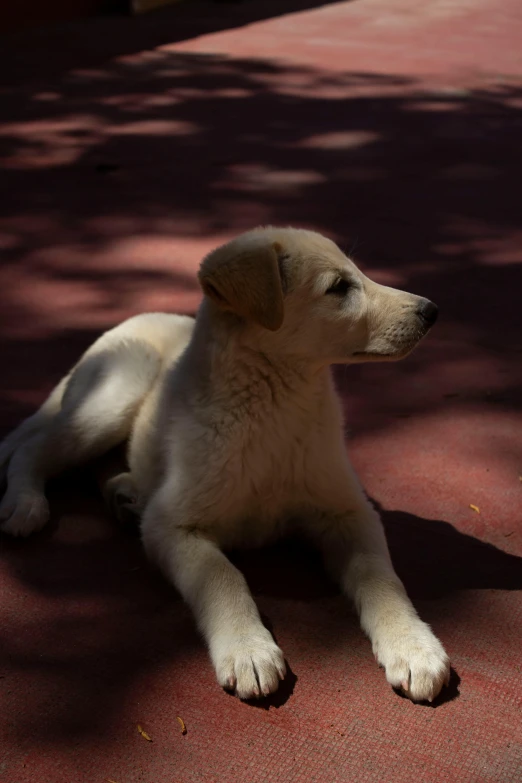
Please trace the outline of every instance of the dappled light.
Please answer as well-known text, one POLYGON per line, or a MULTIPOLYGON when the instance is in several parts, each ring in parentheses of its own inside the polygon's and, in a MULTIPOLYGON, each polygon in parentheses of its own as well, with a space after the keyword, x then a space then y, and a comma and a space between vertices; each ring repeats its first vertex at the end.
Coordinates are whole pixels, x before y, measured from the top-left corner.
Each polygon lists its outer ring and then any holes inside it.
POLYGON ((12 338, 27 339, 35 318, 42 338, 91 327, 92 335, 132 312, 149 309, 195 310, 199 297, 194 275, 201 257, 220 241, 260 223, 293 224, 315 228, 333 237, 382 283, 400 286, 435 299, 443 312, 440 325, 426 344, 404 365, 361 368, 339 374, 341 384, 358 375, 353 394, 367 398, 368 385, 393 379, 388 409, 411 405, 418 414, 459 407, 466 395, 466 362, 484 369, 484 389, 475 389, 476 405, 497 406, 486 394, 500 392, 503 407, 516 408, 521 344, 519 295, 522 280, 518 199, 520 176, 519 138, 522 127, 522 94, 518 86, 480 80, 463 90, 395 75, 331 72, 276 60, 176 53, 160 47, 154 51, 125 56, 95 68, 70 69, 50 85, 18 86, 11 96, 11 117, 0 124, 0 154, 9 195, 0 222, 5 261, 2 269, 3 327, 12 338), (418 394, 410 380, 422 366, 423 378, 444 374, 452 398, 418 394), (17 276, 17 260, 23 252, 32 286, 21 289, 17 276), (189 300, 176 294, 192 291, 189 300))

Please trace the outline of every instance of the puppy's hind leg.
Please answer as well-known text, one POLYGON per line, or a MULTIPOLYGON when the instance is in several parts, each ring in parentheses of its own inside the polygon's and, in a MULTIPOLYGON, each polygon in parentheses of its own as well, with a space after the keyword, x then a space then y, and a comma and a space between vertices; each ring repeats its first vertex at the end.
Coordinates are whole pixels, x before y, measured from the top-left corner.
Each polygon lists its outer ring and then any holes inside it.
POLYGON ((9 462, 16 450, 42 430, 47 422, 60 411, 63 394, 69 380, 69 375, 62 379, 36 413, 26 419, 0 442, 0 496, 6 488, 9 462))
POLYGON ((100 456, 128 438, 136 414, 143 399, 154 383, 161 366, 161 357, 150 345, 137 340, 129 340, 85 356, 73 372, 63 394, 61 409, 15 451, 9 463, 7 492, 0 506, 0 520, 3 531, 15 535, 28 535, 44 526, 49 516, 48 504, 44 494, 46 481, 64 470, 100 456))

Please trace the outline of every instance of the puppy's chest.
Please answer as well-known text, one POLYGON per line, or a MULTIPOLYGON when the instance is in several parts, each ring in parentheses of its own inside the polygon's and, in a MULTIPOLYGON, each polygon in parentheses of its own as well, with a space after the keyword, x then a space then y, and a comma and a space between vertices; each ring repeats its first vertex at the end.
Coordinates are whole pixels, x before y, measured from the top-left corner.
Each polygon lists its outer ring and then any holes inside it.
POLYGON ((306 477, 309 466, 313 438, 301 422, 277 419, 266 419, 261 426, 245 427, 240 434, 229 443, 228 453, 220 471, 220 486, 219 501, 224 519, 241 521, 248 527, 249 535, 254 535, 254 528, 259 528, 259 537, 264 538, 274 526, 283 525, 295 509, 307 502, 306 477))
POLYGON ((250 405, 247 411, 240 406, 234 407, 229 401, 222 407, 214 407, 209 417, 201 417, 191 425, 191 417, 178 417, 179 426, 172 444, 176 458, 172 464, 184 465, 181 496, 188 515, 218 538, 223 545, 255 545, 268 541, 283 532, 293 520, 300 520, 317 502, 317 471, 324 473, 321 460, 329 450, 338 428, 340 415, 329 386, 297 399, 291 398, 284 406, 250 405))
POLYGON ((254 497, 260 498, 266 504, 271 497, 274 501, 281 500, 288 496, 294 497, 296 490, 303 482, 305 474, 307 458, 310 446, 308 434, 303 427, 296 426, 290 421, 266 421, 263 426, 245 434, 240 443, 235 461, 234 471, 240 484, 254 497))

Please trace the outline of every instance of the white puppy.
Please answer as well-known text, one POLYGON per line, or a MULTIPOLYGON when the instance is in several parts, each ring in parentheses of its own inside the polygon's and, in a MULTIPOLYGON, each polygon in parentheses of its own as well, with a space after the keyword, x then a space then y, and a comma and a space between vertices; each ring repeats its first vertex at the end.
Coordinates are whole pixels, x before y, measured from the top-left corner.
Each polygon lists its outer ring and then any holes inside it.
POLYGON ((207 643, 219 683, 245 699, 272 693, 285 674, 284 656, 263 624, 244 578, 221 551, 227 547, 261 545, 290 530, 299 530, 316 542, 344 592, 352 599, 388 681, 416 700, 433 700, 450 677, 449 660, 440 642, 418 616, 392 566, 381 522, 364 494, 346 455, 342 417, 329 369, 332 364, 401 359, 411 351, 436 320, 437 307, 425 299, 371 282, 329 239, 305 230, 265 228, 246 233, 210 254, 201 265, 199 277, 205 296, 196 319, 166 314, 147 314, 134 317, 101 336, 41 407, 2 443, 0 454, 7 476, 7 490, 0 509, 4 532, 24 536, 46 524, 49 513, 44 491, 46 479, 73 465, 101 456, 114 446, 127 440, 129 472, 111 477, 104 490, 116 508, 133 503, 140 512, 142 537, 146 550, 188 602, 207 643))

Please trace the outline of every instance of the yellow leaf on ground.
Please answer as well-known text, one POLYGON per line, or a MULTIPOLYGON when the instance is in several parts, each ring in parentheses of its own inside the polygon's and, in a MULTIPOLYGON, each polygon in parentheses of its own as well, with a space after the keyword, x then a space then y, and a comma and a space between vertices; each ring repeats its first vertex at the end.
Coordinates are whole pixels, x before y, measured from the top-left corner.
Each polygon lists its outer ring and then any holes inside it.
POLYGON ((478 513, 480 513, 480 511, 479 507, 473 504, 470 504, 469 507, 471 509, 478 513))
POLYGON ((186 725, 181 717, 177 716, 177 719, 180 724, 181 730, 181 732, 184 736, 187 732, 186 725))
POLYGON ((152 742, 152 738, 144 731, 140 724, 137 724, 137 729, 141 736, 145 739, 150 742, 152 742))

